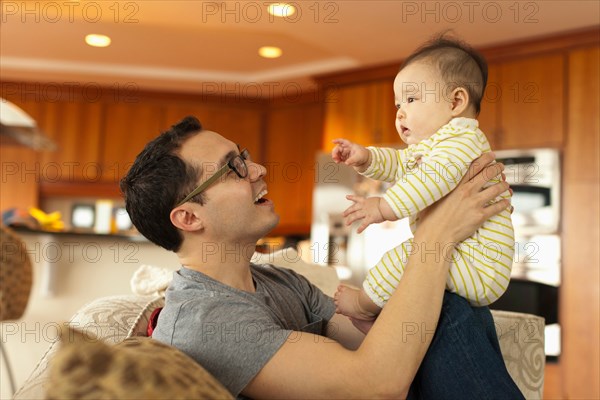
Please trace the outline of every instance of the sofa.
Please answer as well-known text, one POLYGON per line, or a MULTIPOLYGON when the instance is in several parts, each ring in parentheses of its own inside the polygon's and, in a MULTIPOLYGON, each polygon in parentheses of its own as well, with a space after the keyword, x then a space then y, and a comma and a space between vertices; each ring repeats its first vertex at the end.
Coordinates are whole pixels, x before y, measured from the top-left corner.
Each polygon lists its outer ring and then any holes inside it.
MULTIPOLYGON (((136 274, 132 280, 132 286, 146 290, 146 294, 129 294, 99 298, 84 306, 69 321, 68 326, 77 331, 63 331, 63 346, 58 340, 52 344, 21 388, 16 393, 14 398, 19 400, 69 398, 231 398, 230 394, 200 366, 179 351, 148 338, 148 322, 164 304, 164 283, 140 282, 140 276, 157 281, 162 280, 147 274, 136 274), (158 388, 140 384, 122 387, 123 382, 129 382, 123 375, 132 373, 132 366, 145 362, 141 368, 144 375, 152 374, 164 385, 158 388), (184 368, 192 385, 181 382, 170 385, 164 372, 184 368), (127 366, 120 368, 110 367, 112 375, 116 372, 120 377, 107 377, 106 359, 118 359, 127 366), (70 344, 77 342, 87 347, 69 348, 70 344), (179 365, 171 365, 170 360, 178 360, 179 365), (169 392, 177 386, 178 392, 169 392), (148 295, 148 289, 156 292, 148 295)), ((542 399, 545 362, 544 345, 544 319, 534 315, 492 310, 492 314, 505 363, 510 374, 527 399, 542 399)), ((275 253, 254 255, 253 261, 259 263, 269 263, 292 269, 305 276, 314 284, 329 295, 333 295, 339 282, 335 269, 309 264, 301 260, 296 251, 290 248, 275 253)), ((141 378, 140 382, 152 381, 141 378)))

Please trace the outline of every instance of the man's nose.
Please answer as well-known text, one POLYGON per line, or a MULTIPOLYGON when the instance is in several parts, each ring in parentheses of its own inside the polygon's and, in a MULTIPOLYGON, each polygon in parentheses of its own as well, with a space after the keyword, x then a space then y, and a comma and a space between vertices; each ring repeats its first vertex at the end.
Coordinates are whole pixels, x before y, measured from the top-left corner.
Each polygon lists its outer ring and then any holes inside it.
POLYGON ((266 168, 260 164, 254 162, 250 162, 248 166, 248 174, 249 180, 253 182, 258 180, 265 176, 266 174, 266 168))

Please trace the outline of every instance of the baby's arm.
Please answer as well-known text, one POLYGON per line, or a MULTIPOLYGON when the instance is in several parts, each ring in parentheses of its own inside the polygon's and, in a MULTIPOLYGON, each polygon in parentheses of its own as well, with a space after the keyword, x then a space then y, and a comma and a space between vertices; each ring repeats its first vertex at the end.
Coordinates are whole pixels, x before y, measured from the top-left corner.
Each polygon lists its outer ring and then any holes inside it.
POLYGON ((362 174, 366 177, 376 180, 388 182, 394 182, 403 177, 406 173, 405 165, 409 159, 409 154, 408 149, 399 149, 379 147, 371 147, 366 148, 370 153, 371 159, 369 166, 362 174))
POLYGON ((357 172, 362 173, 368 168, 371 162, 371 156, 369 151, 363 146, 344 139, 335 139, 333 141, 336 145, 332 151, 332 158, 337 163, 341 162, 354 168, 357 172))
POLYGON ((372 223, 379 223, 388 220, 393 221, 398 219, 392 209, 382 197, 371 197, 367 198, 355 195, 347 195, 346 198, 354 203, 354 204, 344 211, 343 215, 346 219, 346 224, 350 226, 353 222, 361 220, 361 225, 357 228, 357 233, 361 233, 365 229, 372 223))
POLYGON ((418 213, 442 198, 455 188, 466 172, 472 161, 480 156, 483 152, 483 145, 480 141, 480 135, 471 131, 454 132, 433 145, 429 153, 423 155, 420 164, 409 171, 390 188, 386 191, 384 198, 393 210, 397 218, 404 218, 418 213))

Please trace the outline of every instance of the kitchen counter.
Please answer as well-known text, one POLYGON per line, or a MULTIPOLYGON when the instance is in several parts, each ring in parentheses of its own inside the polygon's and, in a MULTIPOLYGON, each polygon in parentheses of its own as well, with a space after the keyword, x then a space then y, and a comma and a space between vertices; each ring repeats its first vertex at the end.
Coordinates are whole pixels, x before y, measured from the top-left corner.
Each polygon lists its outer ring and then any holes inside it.
POLYGON ((31 229, 21 226, 11 226, 10 228, 14 231, 20 234, 54 235, 61 237, 97 238, 110 238, 135 242, 148 242, 148 239, 136 232, 123 232, 108 234, 97 233, 91 230, 78 230, 58 231, 38 229, 31 229))

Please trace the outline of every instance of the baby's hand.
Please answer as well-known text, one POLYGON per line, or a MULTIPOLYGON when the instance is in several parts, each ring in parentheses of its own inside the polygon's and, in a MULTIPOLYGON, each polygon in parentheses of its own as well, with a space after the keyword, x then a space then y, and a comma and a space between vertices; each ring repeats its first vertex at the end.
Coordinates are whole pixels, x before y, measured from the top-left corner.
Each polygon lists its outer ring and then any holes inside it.
POLYGON ((346 225, 350 225, 357 220, 362 220, 360 225, 357 230, 357 234, 363 232, 370 224, 383 222, 385 220, 380 210, 380 202, 384 200, 380 197, 372 197, 366 198, 361 196, 351 195, 347 195, 346 198, 354 202, 354 204, 344 211, 343 215, 346 219, 346 225))
POLYGON ((333 141, 336 145, 332 151, 332 158, 337 163, 341 162, 362 170, 366 170, 370 163, 370 151, 363 146, 344 139, 335 139, 333 141))

